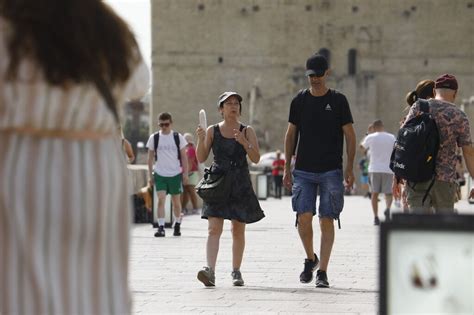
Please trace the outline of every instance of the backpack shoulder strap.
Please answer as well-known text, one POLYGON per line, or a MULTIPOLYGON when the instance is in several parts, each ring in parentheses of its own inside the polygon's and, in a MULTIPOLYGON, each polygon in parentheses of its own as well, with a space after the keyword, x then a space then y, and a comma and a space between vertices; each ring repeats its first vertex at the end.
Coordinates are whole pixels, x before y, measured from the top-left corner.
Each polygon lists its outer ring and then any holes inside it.
POLYGON ((157 154, 159 139, 159 131, 154 134, 154 151, 155 161, 157 161, 157 154))
MULTIPOLYGON (((300 90, 299 90, 296 96, 295 100, 297 101, 298 109, 298 114, 301 115, 301 111, 299 108, 302 106, 300 105, 303 100, 306 93, 310 93, 309 90, 310 89, 305 88, 300 90)), ((300 129, 298 125, 297 128, 294 141, 294 146, 292 151, 292 155, 295 155, 296 153, 299 141, 299 137, 300 129)))
POLYGON ((180 162, 181 164, 181 158, 180 145, 180 141, 178 132, 174 131, 173 134, 175 143, 177 147, 177 151, 178 153, 177 152, 178 159, 180 162))
POLYGON ((418 102, 420 106, 420 109, 422 112, 429 113, 429 101, 428 101, 424 99, 418 99, 418 102))
POLYGON ((306 93, 309 92, 309 89, 305 88, 304 89, 300 89, 294 98, 294 99, 296 102, 298 109, 299 111, 300 105, 303 100, 306 93))
POLYGON ((329 89, 330 95, 331 106, 332 105, 334 104, 335 106, 337 102, 336 97, 336 93, 337 91, 333 89, 329 89))

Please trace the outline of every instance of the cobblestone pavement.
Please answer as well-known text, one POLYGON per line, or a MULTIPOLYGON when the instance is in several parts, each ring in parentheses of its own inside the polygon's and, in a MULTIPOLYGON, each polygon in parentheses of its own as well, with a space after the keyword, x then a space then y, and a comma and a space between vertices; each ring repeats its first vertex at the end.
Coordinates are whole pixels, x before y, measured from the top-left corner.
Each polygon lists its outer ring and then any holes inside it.
MULTIPOLYGON (((247 226, 245 255, 241 270, 245 283, 245 287, 233 287, 231 280, 231 245, 230 222, 225 222, 217 264, 215 288, 206 288, 195 278, 198 271, 205 263, 205 250, 207 230, 207 222, 196 215, 185 216, 182 226, 182 237, 172 237, 172 229, 166 229, 166 238, 155 238, 151 225, 135 225, 132 230, 131 283, 134 302, 133 314, 167 314, 171 313, 194 314, 198 313, 209 314, 295 314, 302 313, 325 314, 376 314, 378 307, 378 227, 374 226, 369 199, 357 196, 350 196, 345 198, 345 206, 341 220, 342 230, 336 230, 336 239, 328 271, 331 289, 316 288, 313 280, 311 284, 300 284, 299 275, 303 268, 304 252, 294 225, 295 216, 291 209, 291 199, 285 196, 281 201, 271 198, 260 202, 267 216, 262 221, 247 226)), ((462 200, 457 205, 461 212, 474 211, 474 206, 462 200)), ((314 220, 315 242, 319 247, 319 227, 314 220)), ((382 201, 379 206, 383 214, 382 201)))

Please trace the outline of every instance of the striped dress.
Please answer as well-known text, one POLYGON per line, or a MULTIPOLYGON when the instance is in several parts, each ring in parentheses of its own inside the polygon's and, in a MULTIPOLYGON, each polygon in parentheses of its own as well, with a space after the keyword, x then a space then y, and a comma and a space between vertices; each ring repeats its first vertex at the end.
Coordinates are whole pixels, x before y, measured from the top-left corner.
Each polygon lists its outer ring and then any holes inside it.
MULTIPOLYGON (((53 87, 45 83, 40 72, 32 63, 24 62, 20 65, 18 78, 13 82, 5 81, 5 72, 9 61, 5 40, 8 24, 0 19, 0 314, 116 314, 129 313, 131 301, 128 284, 129 231, 131 214, 126 166, 114 117, 93 85, 72 85, 66 88, 53 87), (58 136, 57 131, 63 131, 63 136, 58 136), (76 136, 85 133, 83 138, 76 136), (98 139, 92 135, 101 135, 98 139)), ((149 88, 149 72, 142 62, 134 70, 128 82, 113 91, 118 104, 122 104, 128 98, 140 98, 149 88)))

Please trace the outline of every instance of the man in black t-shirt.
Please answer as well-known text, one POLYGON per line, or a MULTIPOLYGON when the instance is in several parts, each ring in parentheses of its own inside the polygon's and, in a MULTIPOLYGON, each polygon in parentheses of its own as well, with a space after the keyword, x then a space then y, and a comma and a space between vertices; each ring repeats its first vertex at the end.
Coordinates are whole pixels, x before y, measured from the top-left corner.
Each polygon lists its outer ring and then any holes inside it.
POLYGON ((356 144, 356 139, 353 127, 353 121, 348 102, 344 95, 326 87, 326 79, 329 73, 327 60, 321 54, 315 54, 307 60, 306 65, 308 80, 310 88, 302 90, 295 96, 291 103, 288 127, 285 138, 285 164, 283 182, 288 189, 292 189, 292 205, 297 217, 298 231, 306 253, 305 265, 304 270, 300 275, 300 282, 307 283, 312 280, 314 270, 319 266, 319 258, 314 252, 312 223, 313 217, 316 213, 316 202, 318 191, 320 196, 318 212, 321 234, 321 259, 316 281, 316 287, 330 287, 326 273, 334 240, 334 229, 333 220, 338 220, 343 207, 344 199, 344 181, 347 188, 351 188, 354 181, 353 166, 356 144), (296 142, 298 142, 295 168, 293 172, 294 179, 293 183, 290 165, 291 157, 294 153, 296 142), (347 159, 343 173, 342 168, 343 145, 345 137, 347 159))

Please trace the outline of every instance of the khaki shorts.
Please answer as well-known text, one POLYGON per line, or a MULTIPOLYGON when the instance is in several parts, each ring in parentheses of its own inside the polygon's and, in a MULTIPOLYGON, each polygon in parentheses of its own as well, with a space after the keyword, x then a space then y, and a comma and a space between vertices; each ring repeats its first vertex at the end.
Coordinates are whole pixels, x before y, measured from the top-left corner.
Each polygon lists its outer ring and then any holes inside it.
POLYGON ((409 183, 406 185, 407 195, 407 200, 410 212, 419 214, 432 213, 434 208, 434 212, 439 214, 446 213, 453 213, 456 189, 457 184, 448 182, 435 180, 435 181, 425 201, 424 205, 422 205, 422 200, 431 182, 431 181, 416 183, 413 187, 413 183, 409 183))
POLYGON ((386 173, 370 172, 369 175, 369 181, 370 191, 376 193, 392 194, 392 188, 393 174, 386 173))

